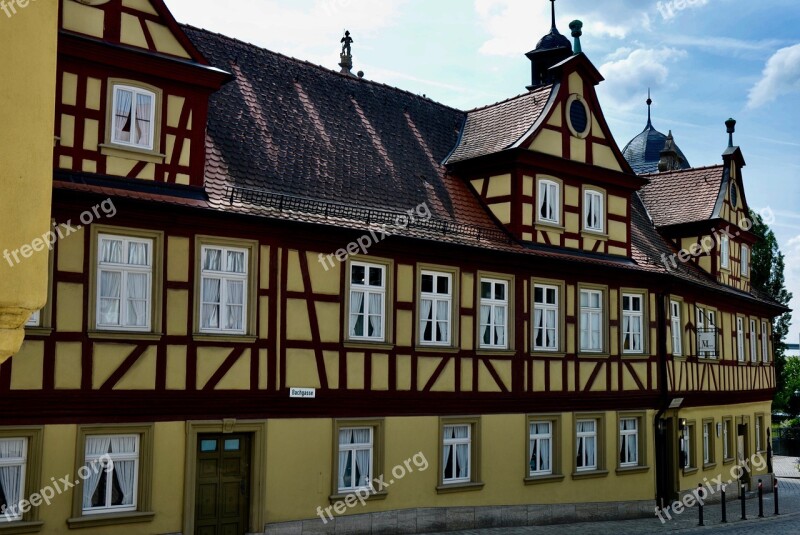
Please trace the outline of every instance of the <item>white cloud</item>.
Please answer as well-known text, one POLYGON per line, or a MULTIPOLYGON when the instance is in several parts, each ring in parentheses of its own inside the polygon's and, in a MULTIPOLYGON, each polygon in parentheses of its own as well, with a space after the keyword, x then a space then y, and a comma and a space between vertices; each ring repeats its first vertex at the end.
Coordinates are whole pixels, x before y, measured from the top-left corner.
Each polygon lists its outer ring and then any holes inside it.
POLYGON ((780 96, 800 91, 800 43, 779 50, 768 60, 762 74, 762 77, 749 92, 748 107, 753 109, 773 101, 780 96))
POLYGON ((648 87, 655 88, 663 87, 668 83, 669 71, 669 63, 686 56, 686 51, 666 47, 657 49, 640 48, 632 50, 628 48, 618 50, 610 55, 611 60, 598 67, 606 80, 599 88, 599 93, 604 101, 609 101, 618 108, 628 109, 634 106, 641 106, 641 97, 648 87))

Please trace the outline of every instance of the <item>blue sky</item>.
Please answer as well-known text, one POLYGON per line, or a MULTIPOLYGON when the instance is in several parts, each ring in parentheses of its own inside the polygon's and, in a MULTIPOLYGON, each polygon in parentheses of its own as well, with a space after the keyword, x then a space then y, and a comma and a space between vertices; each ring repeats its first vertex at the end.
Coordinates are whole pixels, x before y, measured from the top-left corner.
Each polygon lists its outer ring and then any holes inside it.
MULTIPOLYGON (((671 129, 677 142, 693 166, 718 164, 727 142, 724 121, 730 116, 738 120, 735 143, 741 146, 748 164, 743 173, 749 206, 767 215, 787 260, 787 284, 796 297, 792 306, 800 305, 800 45, 800 3, 793 0, 557 0, 557 27, 567 36, 571 19, 583 20, 582 48, 607 79, 598 88, 602 109, 621 148, 646 125, 646 88, 652 88, 654 126, 665 133, 671 129)), ((345 28, 352 32, 355 70, 364 70, 367 78, 403 88, 460 109, 478 107, 522 93, 529 82, 530 68, 525 55, 550 28, 549 0, 240 0, 223 4, 216 0, 165 0, 175 16, 181 22, 216 31, 294 57, 337 69, 340 38, 345 28)), ((789 340, 796 343, 800 334, 800 319, 796 317, 789 340)))

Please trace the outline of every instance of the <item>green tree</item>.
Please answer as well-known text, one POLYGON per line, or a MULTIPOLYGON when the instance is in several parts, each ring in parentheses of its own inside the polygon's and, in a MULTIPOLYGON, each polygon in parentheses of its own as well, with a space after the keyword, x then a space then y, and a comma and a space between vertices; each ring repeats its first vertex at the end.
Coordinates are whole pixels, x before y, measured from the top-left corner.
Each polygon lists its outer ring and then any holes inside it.
MULTIPOLYGON (((785 267, 784 257, 779 248, 775 235, 759 214, 751 211, 752 227, 750 231, 761 239, 753 246, 751 256, 751 283, 754 288, 787 307, 793 296, 785 287, 784 267, 785 267)), ((777 388, 773 406, 777 410, 787 410, 790 397, 795 389, 800 389, 800 375, 793 367, 787 371, 785 353, 787 348, 786 339, 791 321, 791 314, 789 310, 774 320, 771 338, 774 350, 777 388)))

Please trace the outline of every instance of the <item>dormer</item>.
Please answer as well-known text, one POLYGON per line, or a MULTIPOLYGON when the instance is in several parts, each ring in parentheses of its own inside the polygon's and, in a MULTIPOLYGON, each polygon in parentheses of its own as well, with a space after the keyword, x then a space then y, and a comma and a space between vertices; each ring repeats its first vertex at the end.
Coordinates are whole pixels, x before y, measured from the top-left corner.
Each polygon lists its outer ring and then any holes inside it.
POLYGON ((60 23, 57 80, 55 169, 64 176, 86 174, 202 187, 205 155, 205 130, 209 96, 224 84, 229 75, 210 66, 186 36, 161 0, 60 0, 60 23))
POLYGON ((674 242, 679 252, 674 257, 661 259, 668 269, 676 269, 678 262, 692 262, 706 271, 719 282, 744 291, 750 291, 751 252, 758 238, 749 231, 752 226, 741 173, 745 163, 741 149, 732 143, 736 121, 729 118, 726 124, 728 135, 728 146, 722 154, 722 164, 707 167, 671 170, 645 175, 650 181, 639 194, 660 233, 674 242))
MULTIPOLYGON (((628 257, 631 252, 630 230, 631 196, 647 181, 635 175, 613 138, 603 115, 594 89, 604 79, 584 53, 578 52, 548 66, 546 75, 534 79, 532 89, 527 93, 500 103, 468 112, 458 144, 446 161, 451 172, 469 183, 495 218, 520 240, 534 246, 564 248, 591 253, 628 257)), ((581 22, 575 20, 571 25, 576 51, 580 50, 581 22)), ((547 37, 558 32, 553 28, 547 37)))

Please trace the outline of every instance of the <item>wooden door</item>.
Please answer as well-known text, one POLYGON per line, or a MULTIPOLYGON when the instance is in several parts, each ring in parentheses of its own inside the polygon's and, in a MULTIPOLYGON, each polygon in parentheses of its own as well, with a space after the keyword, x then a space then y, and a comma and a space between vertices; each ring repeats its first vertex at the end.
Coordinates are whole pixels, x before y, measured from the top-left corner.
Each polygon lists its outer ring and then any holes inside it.
POLYGON ((198 436, 195 500, 195 535, 242 535, 249 531, 250 477, 250 436, 245 434, 203 434, 198 436))

